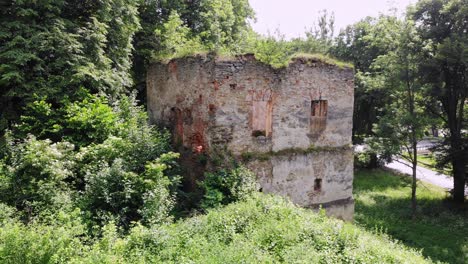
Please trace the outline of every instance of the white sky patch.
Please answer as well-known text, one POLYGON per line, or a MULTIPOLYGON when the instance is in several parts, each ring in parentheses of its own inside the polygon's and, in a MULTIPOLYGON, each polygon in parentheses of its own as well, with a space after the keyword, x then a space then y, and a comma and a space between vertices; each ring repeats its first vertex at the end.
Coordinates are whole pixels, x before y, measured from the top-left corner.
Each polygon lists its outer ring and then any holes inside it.
POLYGON ((252 7, 256 12, 257 22, 252 24, 255 31, 262 34, 272 33, 277 29, 288 38, 303 36, 306 29, 310 29, 317 21, 319 15, 319 11, 326 9, 329 14, 334 11, 335 17, 335 34, 339 33, 339 29, 344 28, 348 25, 352 24, 368 16, 377 16, 381 13, 389 13, 390 8, 396 8, 399 14, 405 11, 407 6, 416 2, 416 0, 249 0, 252 7))

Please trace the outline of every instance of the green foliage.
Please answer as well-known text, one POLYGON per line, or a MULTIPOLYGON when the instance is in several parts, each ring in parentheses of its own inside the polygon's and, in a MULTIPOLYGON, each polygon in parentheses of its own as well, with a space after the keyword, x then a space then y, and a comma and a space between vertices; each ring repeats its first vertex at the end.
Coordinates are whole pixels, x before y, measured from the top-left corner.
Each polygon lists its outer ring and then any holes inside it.
POLYGON ((278 30, 273 34, 266 36, 250 36, 251 39, 246 42, 246 51, 254 53, 258 60, 270 65, 274 68, 281 68, 287 66, 293 57, 313 57, 330 64, 348 67, 346 64, 340 65, 340 62, 330 58, 329 54, 333 44, 334 15, 329 16, 325 9, 319 15, 317 20, 318 26, 306 32, 306 38, 295 38, 291 40, 286 40, 284 36, 278 30))
POLYGON ((156 161, 148 163, 146 166, 146 170, 144 174, 145 178, 141 187, 147 191, 141 196, 143 200, 143 206, 139 213, 142 215, 142 219, 144 223, 154 224, 166 222, 170 219, 170 215, 171 211, 175 205, 175 199, 174 192, 171 192, 179 182, 179 177, 169 177, 164 174, 166 170, 171 168, 169 164, 173 163, 174 159, 179 158, 178 154, 169 152, 171 153, 163 154, 156 161))
POLYGON ((373 234, 341 221, 327 218, 323 215, 299 208, 281 198, 263 195, 256 195, 241 202, 210 211, 207 215, 198 216, 170 225, 145 227, 138 225, 131 229, 127 236, 120 236, 116 227, 111 223, 105 226, 100 239, 90 240, 83 232, 83 226, 76 215, 71 214, 59 217, 63 218, 48 225, 37 223, 27 226, 14 222, 3 223, 0 230, 0 259, 4 263, 56 263, 60 262, 79 263, 114 263, 159 262, 181 263, 185 262, 198 263, 236 263, 240 262, 255 263, 349 263, 429 263, 418 252, 409 249, 381 234, 373 234))
POLYGON ((409 17, 413 19, 417 25, 418 33, 423 42, 422 58, 418 66, 419 72, 423 79, 424 84, 428 87, 427 98, 427 108, 429 112, 433 113, 443 121, 444 126, 449 132, 445 142, 446 147, 440 149, 450 158, 446 159, 452 164, 454 179, 454 200, 462 204, 465 199, 465 189, 467 177, 468 147, 468 135, 465 131, 467 126, 466 115, 467 111, 468 85, 466 79, 468 68, 468 36, 466 32, 466 22, 468 18, 468 2, 464 0, 436 0, 432 1, 422 0, 409 12, 409 17))
POLYGON ((82 101, 77 101, 66 106, 65 122, 64 126, 66 135, 63 138, 79 146, 86 146, 92 143, 101 143, 111 135, 117 133, 119 117, 118 117, 117 113, 113 112, 112 108, 108 103, 105 97, 90 96, 82 101))
MULTIPOLYGON (((98 106, 104 108, 107 112, 103 112, 102 116, 115 116, 117 120, 115 124, 107 123, 103 123, 112 125, 113 130, 102 143, 96 141, 80 150, 79 158, 86 167, 98 166, 104 162, 110 164, 117 158, 122 158, 127 169, 140 173, 144 171, 144 167, 147 161, 152 161, 170 149, 169 143, 170 135, 166 130, 162 132, 149 125, 146 113, 141 106, 138 106, 135 97, 123 97, 115 103, 113 108, 102 106, 98 106)), ((88 119, 83 119, 83 127, 91 127, 107 133, 107 127, 101 128, 90 125, 96 122, 92 119, 96 118, 92 116, 88 119)))
POLYGON ((452 170, 451 166, 447 164, 444 166, 440 166, 437 161, 441 159, 439 157, 441 153, 427 153, 425 154, 418 154, 418 165, 446 175, 451 176, 452 174, 452 170))
POLYGON ((200 206, 204 209, 215 207, 238 201, 245 199, 258 190, 255 174, 243 166, 239 166, 229 170, 224 169, 214 172, 205 173, 205 179, 200 184, 205 193, 200 206))
POLYGON ((354 166, 357 168, 371 168, 374 166, 373 161, 374 156, 376 155, 375 151, 369 150, 365 150, 361 152, 354 152, 354 166))
POLYGON ((69 213, 59 212, 52 218, 48 219, 47 224, 36 221, 32 222, 27 225, 13 220, 4 220, 0 222, 0 262, 9 264, 24 263, 63 263, 68 262, 73 258, 80 255, 86 247, 85 229, 80 220, 79 210, 69 213))
POLYGON ((206 173, 204 181, 200 184, 205 193, 204 197, 201 203, 202 208, 208 209, 206 208, 214 207, 243 199, 257 190, 255 175, 247 169, 241 166, 237 168, 229 170, 222 170, 211 173, 206 173))
POLYGON ((295 52, 292 50, 289 42, 285 40, 284 35, 282 35, 278 32, 276 32, 276 36, 272 35, 265 37, 258 37, 255 43, 254 49, 255 57, 260 61, 270 65, 274 68, 281 68, 286 66, 289 64, 291 57, 295 52))
POLYGON ((446 202, 447 194, 446 190, 418 180, 418 213, 416 219, 411 218, 410 200, 411 178, 404 175, 400 175, 381 170, 360 170, 355 173, 354 182, 355 216, 355 222, 364 228, 385 233, 409 247, 420 251, 425 256, 444 263, 466 263, 466 255, 468 251, 466 240, 468 212, 462 208, 453 208, 446 202))
POLYGON ((198 36, 192 37, 190 28, 186 27, 179 16, 174 10, 169 17, 167 22, 163 24, 161 29, 156 29, 155 34, 161 38, 161 45, 162 49, 156 51, 156 59, 168 59, 186 56, 195 52, 203 51, 204 47, 201 43, 198 36))
MULTIPOLYGON (((107 97, 88 94, 86 91, 83 91, 84 100, 72 102, 63 102, 64 107, 60 109, 54 109, 51 105, 44 100, 39 100, 28 104, 25 115, 21 116, 21 122, 14 127, 13 134, 18 139, 24 138, 30 133, 41 139, 50 139, 57 141, 64 139, 74 144, 79 148, 87 146, 93 143, 98 145, 111 136, 126 138, 140 142, 142 152, 147 151, 144 149, 155 147, 148 143, 149 137, 158 137, 157 133, 148 123, 147 117, 143 108, 138 105, 135 94, 128 96, 121 96, 119 100, 114 100, 111 104, 107 97)), ((161 137, 169 138, 167 134, 161 134, 161 137)), ((167 145, 161 147, 167 149, 167 145)))
POLYGON ((54 211, 65 206, 70 202, 72 192, 66 183, 73 175, 72 170, 75 165, 73 157, 73 152, 74 146, 67 142, 52 143, 50 140, 38 140, 33 136, 29 136, 26 140, 17 143, 10 141, 8 143, 8 155, 3 164, 0 164, 2 173, 0 183, 0 200, 22 211, 23 217, 29 218, 43 212, 54 211))
MULTIPOLYGON (((15 132, 15 137, 20 138, 26 138, 28 134, 32 134, 41 139, 49 137, 52 135, 59 134, 63 129, 62 125, 59 121, 60 117, 60 113, 54 110, 51 104, 44 99, 40 99, 30 103, 25 106, 24 110, 24 114, 20 118, 20 123, 14 128, 15 132)), ((59 141, 60 139, 56 137, 52 137, 52 139, 59 141)))
MULTIPOLYGON (((73 100, 78 96, 77 92, 83 87, 92 92, 104 92, 115 95, 124 91, 132 85, 130 56, 133 48, 132 39, 139 26, 136 7, 138 1, 121 0, 87 1, 58 1, 8 1, 1 7, 0 16, 0 110, 2 122, 6 126, 22 114, 21 107, 39 98, 47 98, 54 108, 62 108, 62 98, 67 97, 73 100)), ((3 131, 7 127, 0 127, 3 131)))
MULTIPOLYGON (((147 116, 142 107, 138 106, 134 97, 124 97, 114 104, 113 108, 103 106, 103 116, 114 116, 115 123, 111 123, 113 130, 111 135, 105 130, 97 130, 96 134, 102 136, 108 134, 106 139, 101 143, 97 141, 80 149, 76 156, 78 164, 75 168, 75 183, 77 188, 83 191, 83 195, 79 197, 80 205, 89 215, 94 222, 101 224, 112 220, 120 226, 128 227, 131 222, 142 219, 148 222, 157 222, 164 221, 172 209, 175 189, 179 181, 178 177, 174 175, 168 178, 164 171, 176 165, 174 160, 179 156, 173 153, 169 153, 169 133, 161 132, 148 124, 147 116)), ((92 127, 89 123, 94 124, 95 120, 84 118, 84 127, 92 127)))
POLYGON ((99 166, 94 172, 91 168, 85 175, 85 188, 81 197, 79 198, 82 208, 86 209, 92 218, 97 223, 105 223, 112 220, 120 226, 128 228, 131 223, 135 221, 141 220, 146 223, 160 223, 167 222, 169 218, 169 214, 174 206, 174 194, 169 191, 173 184, 178 184, 178 178, 170 178, 164 174, 165 170, 169 168, 168 164, 179 156, 173 153, 161 154, 161 157, 152 162, 147 163, 145 172, 140 174, 130 171, 126 168, 122 159, 116 158, 111 165, 104 164, 99 166))
POLYGON ((43 101, 38 101, 33 104, 35 113, 23 119, 23 123, 18 126, 18 130, 25 133, 31 127, 43 134, 66 139, 55 143, 48 139, 38 139, 30 134, 24 139, 13 139, 9 136, 4 160, 0 164, 0 201, 16 208, 23 217, 28 220, 42 214, 54 214, 60 207, 67 208, 81 207, 89 225, 102 225, 111 220, 121 227, 128 228, 131 222, 141 220, 147 223, 159 223, 167 220, 174 204, 174 197, 179 178, 170 172, 178 155, 169 152, 169 134, 158 130, 148 124, 146 112, 138 105, 134 95, 128 97, 124 96, 110 105, 105 97, 88 95, 84 100, 68 104, 66 108, 59 111, 50 109, 49 105, 43 101), (50 121, 59 123, 62 129, 58 131, 47 130, 48 123, 38 124, 32 117, 38 113, 43 113, 45 117, 65 116, 65 120, 55 119, 50 121))
POLYGON ((305 34, 306 35, 305 39, 299 38, 292 39, 291 43, 293 48, 297 52, 312 54, 329 54, 331 49, 334 45, 334 28, 335 18, 334 13, 328 14, 327 10, 323 10, 319 12, 317 20, 317 24, 314 23, 314 27, 306 31, 305 34))
POLYGON ((389 159, 396 155, 416 164, 415 156, 417 151, 416 146, 417 142, 424 136, 424 132, 430 124, 430 120, 424 108, 424 103, 423 86, 418 72, 417 65, 420 60, 421 41, 416 34, 416 29, 411 21, 406 21, 401 27, 401 32, 399 37, 395 39, 396 43, 394 49, 387 51, 387 54, 379 56, 370 66, 375 73, 362 78, 373 78, 368 82, 368 86, 377 85, 371 89, 382 89, 391 100, 384 103, 373 131, 377 137, 373 145, 374 151, 378 152, 383 157, 389 159))
POLYGON ((353 141, 360 144, 362 139, 374 135, 373 126, 377 121, 378 117, 381 113, 384 104, 390 101, 385 89, 375 89, 382 85, 380 79, 374 78, 374 73, 380 70, 370 68, 375 59, 391 50, 395 50, 396 40, 399 38, 401 30, 401 21, 394 16, 386 15, 381 15, 376 18, 368 17, 352 25, 348 26, 343 30, 339 34, 330 50, 330 54, 339 59, 352 62, 356 70, 355 85, 355 99, 353 119, 353 141))
POLYGON ((146 67, 153 58, 160 59, 169 59, 206 51, 214 51, 220 53, 237 53, 245 51, 246 41, 252 33, 249 23, 249 20, 254 18, 254 12, 250 6, 248 0, 199 0, 195 1, 175 0, 168 1, 149 0, 142 1, 138 9, 142 28, 135 34, 135 48, 133 68, 138 90, 143 92, 146 87, 146 67))

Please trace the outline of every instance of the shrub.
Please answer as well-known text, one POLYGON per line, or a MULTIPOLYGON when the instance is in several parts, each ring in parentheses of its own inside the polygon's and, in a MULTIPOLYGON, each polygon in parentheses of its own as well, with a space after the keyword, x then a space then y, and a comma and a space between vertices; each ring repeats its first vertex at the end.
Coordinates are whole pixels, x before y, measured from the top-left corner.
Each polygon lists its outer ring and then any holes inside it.
POLYGON ((10 205, 15 207, 20 210, 28 217, 33 216, 40 212, 55 210, 70 202, 71 191, 68 187, 67 182, 72 177, 72 169, 74 165, 73 152, 74 146, 67 142, 52 143, 50 140, 39 140, 30 135, 26 140, 13 143, 11 139, 7 145, 8 156, 0 165, 1 180, 0 181, 0 200, 10 205))
POLYGON ((88 211, 90 216, 94 223, 103 224, 113 221, 120 226, 128 228, 132 222, 142 220, 146 223, 159 223, 166 222, 170 219, 169 216, 174 204, 174 193, 169 192, 172 185, 178 184, 178 177, 170 177, 164 174, 165 170, 171 167, 169 164, 179 155, 174 153, 166 153, 154 161, 147 163, 145 172, 140 174, 130 171, 124 165, 122 159, 116 158, 110 166, 105 163, 96 168, 96 171, 88 171, 85 177, 85 189, 80 199, 82 208, 88 211))
POLYGON ((229 170, 224 169, 214 172, 205 173, 205 179, 200 184, 204 192, 205 193, 200 206, 205 209, 218 206, 245 199, 250 195, 258 190, 255 174, 243 166, 239 166, 229 170))
POLYGON ((60 212, 47 219, 48 224, 36 221, 31 222, 27 225, 13 220, 4 220, 0 222, 0 262, 5 264, 28 263, 66 263, 73 257, 79 256, 86 248, 85 244, 86 242, 85 229, 80 220, 80 211, 75 211, 71 213, 60 212))
POLYGON ((354 166, 357 168, 366 168, 369 166, 371 159, 371 153, 365 151, 363 152, 354 152, 354 166))
POLYGON ((305 209, 299 208, 284 199, 279 197, 256 194, 240 202, 234 203, 222 208, 212 210, 206 215, 202 215, 187 219, 171 225, 154 225, 147 227, 136 224, 126 236, 119 235, 118 228, 111 222, 102 228, 102 236, 93 240, 84 234, 84 227, 80 221, 79 210, 68 214, 60 213, 46 225, 40 222, 34 222, 27 226, 13 221, 2 222, 0 228, 0 262, 5 263, 184 263, 375 263, 430 263, 419 252, 409 249, 381 234, 369 233, 348 223, 328 218, 323 214, 317 214, 305 209))
POLYGON ((137 259, 141 262, 198 263, 358 263, 428 263, 421 254, 389 239, 383 235, 371 234, 354 226, 295 206, 282 198, 258 194, 237 203, 231 204, 226 207, 211 210, 208 214, 191 218, 173 225, 147 228, 140 226, 133 228, 128 236, 120 240, 120 251, 116 254, 117 258, 125 254, 123 262, 131 262, 137 259))
POLYGON ((285 40, 285 36, 275 31, 276 35, 270 35, 266 37, 259 37, 255 42, 254 50, 255 56, 258 60, 262 62, 272 66, 274 68, 279 68, 286 67, 289 63, 291 58, 294 53, 293 49, 291 49, 291 43, 285 40))
MULTIPOLYGON (((24 123, 18 126, 18 130, 30 128, 39 133, 41 137, 49 136, 56 132, 55 139, 62 132, 64 138, 77 144, 77 148, 72 144, 62 139, 55 143, 48 139, 38 139, 33 135, 13 140, 10 134, 5 153, 6 158, 0 162, 0 201, 17 208, 22 215, 30 218, 42 214, 52 214, 63 206, 69 208, 80 207, 91 225, 103 225, 109 221, 113 221, 120 227, 128 228, 131 222, 142 220, 146 223, 159 223, 168 220, 174 201, 174 195, 179 179, 171 170, 176 164, 177 153, 169 153, 169 133, 159 130, 148 124, 147 114, 142 107, 138 106, 134 95, 124 96, 110 104, 104 96, 86 95, 83 101, 71 103, 60 113, 65 118, 59 131, 47 130, 32 119, 26 118, 24 123)), ((40 101, 34 107, 36 113, 45 113, 44 116, 55 116, 47 103, 40 101)))
POLYGON ((11 220, 15 219, 15 215, 16 211, 15 208, 14 208, 3 203, 0 203, 0 222, 11 220))
POLYGON ((16 139, 17 138, 26 138, 29 133, 35 136, 39 139, 44 139, 49 138, 55 141, 60 141, 63 130, 63 122, 61 117, 63 114, 61 109, 55 111, 51 104, 44 98, 43 98, 27 104, 24 108, 24 114, 20 118, 20 122, 14 129, 16 139))
POLYGON ((81 148, 77 155, 76 182, 76 188, 83 191, 83 195, 80 199, 81 208, 88 211, 89 216, 93 223, 102 225, 109 221, 113 221, 119 226, 128 227, 132 221, 142 220, 146 223, 159 223, 167 220, 172 209, 176 187, 179 181, 179 176, 170 174, 170 169, 176 165, 175 160, 179 154, 169 153, 169 133, 165 131, 162 132, 149 125, 146 113, 142 107, 138 106, 134 95, 128 97, 124 97, 114 103, 112 107, 108 109, 117 118, 113 135, 108 136, 102 143, 93 143, 81 148))
MULTIPOLYGON (((90 167, 95 167, 104 162, 110 166, 116 158, 121 158, 125 169, 138 173, 144 172, 146 162, 154 160, 164 153, 170 151, 170 134, 166 131, 161 131, 148 124, 147 114, 141 106, 138 106, 134 95, 128 97, 123 97, 119 100, 113 103, 113 107, 105 108, 117 119, 111 134, 103 133, 108 136, 102 142, 96 141, 80 149, 79 157, 80 163, 84 165, 84 170, 90 167)), ((99 131, 107 131, 104 128, 99 131)), ((90 127, 90 124, 85 125, 90 127)))
POLYGON ((88 95, 84 100, 68 104, 65 116, 65 134, 64 138, 80 147, 82 146, 86 146, 92 143, 98 144, 117 132, 119 124, 119 116, 115 113, 105 97, 101 96, 88 95))
POLYGON ((378 157, 376 153, 373 151, 367 150, 363 150, 365 151, 358 152, 354 151, 354 164, 356 168, 376 168, 383 164, 384 164, 385 160, 381 157, 378 157))

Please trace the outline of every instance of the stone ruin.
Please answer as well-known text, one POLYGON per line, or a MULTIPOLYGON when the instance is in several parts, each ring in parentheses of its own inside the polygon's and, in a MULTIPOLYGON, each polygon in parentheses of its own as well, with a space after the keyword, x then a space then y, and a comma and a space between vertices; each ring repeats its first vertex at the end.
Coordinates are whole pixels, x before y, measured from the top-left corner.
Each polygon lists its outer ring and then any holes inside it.
POLYGON ((316 58, 295 58, 286 68, 276 69, 256 60, 254 55, 241 55, 234 58, 226 58, 203 56, 174 59, 167 63, 158 62, 151 65, 147 75, 147 104, 151 122, 168 127, 172 130, 175 143, 195 156, 209 153, 220 147, 225 148, 255 172, 263 192, 288 196, 295 204, 308 208, 324 208, 328 214, 346 220, 351 220, 354 212, 354 202, 352 194, 353 172, 353 154, 351 142, 353 108, 354 78, 353 69, 334 65, 316 58))

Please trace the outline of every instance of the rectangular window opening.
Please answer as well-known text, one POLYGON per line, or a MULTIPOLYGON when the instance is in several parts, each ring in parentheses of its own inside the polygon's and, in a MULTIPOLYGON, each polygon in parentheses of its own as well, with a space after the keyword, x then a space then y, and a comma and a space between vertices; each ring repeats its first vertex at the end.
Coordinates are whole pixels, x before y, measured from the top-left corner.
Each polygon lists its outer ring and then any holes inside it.
POLYGON ((311 116, 316 117, 326 117, 327 115, 328 105, 328 101, 326 100, 313 100, 311 103, 311 116))
POLYGON ((252 137, 258 137, 262 136, 266 137, 270 137, 272 133, 272 101, 253 101, 252 110, 252 137))
POLYGON ((314 191, 321 191, 322 187, 322 179, 315 179, 314 182, 314 191))
POLYGON ((326 127, 327 116, 328 112, 328 101, 326 100, 312 100, 311 103, 311 112, 310 125, 311 133, 315 134, 316 135, 324 131, 326 127))

